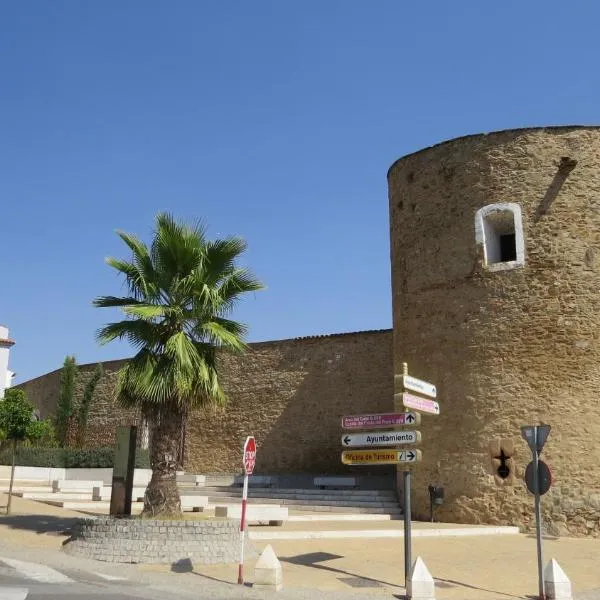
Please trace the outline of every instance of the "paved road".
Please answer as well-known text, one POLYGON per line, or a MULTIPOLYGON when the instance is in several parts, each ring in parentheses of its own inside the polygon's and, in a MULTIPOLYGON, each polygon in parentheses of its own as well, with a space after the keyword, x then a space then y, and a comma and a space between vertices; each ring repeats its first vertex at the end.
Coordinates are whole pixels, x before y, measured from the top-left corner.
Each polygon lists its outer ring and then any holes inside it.
MULTIPOLYGON (((0 600, 172 600, 263 600, 266 594, 248 587, 221 583, 211 584, 203 580, 195 585, 188 578, 187 583, 175 581, 172 575, 165 578, 153 575, 150 579, 142 582, 113 574, 91 570, 74 569, 55 562, 50 566, 47 561, 33 562, 22 557, 0 556, 0 600)), ((364 600, 365 594, 328 592, 311 589, 292 589, 280 591, 277 595, 278 600, 314 600, 316 593, 320 600, 364 600)), ((394 598, 388 595, 379 598, 394 598)))
POLYGON ((26 561, 10 557, 0 557, 0 600, 34 600, 38 598, 46 600, 63 600, 68 597, 77 600, 111 600, 135 598, 152 600, 162 598, 182 598, 180 591, 171 593, 129 581, 124 577, 93 572, 72 571, 68 569, 56 569, 45 564, 26 561))

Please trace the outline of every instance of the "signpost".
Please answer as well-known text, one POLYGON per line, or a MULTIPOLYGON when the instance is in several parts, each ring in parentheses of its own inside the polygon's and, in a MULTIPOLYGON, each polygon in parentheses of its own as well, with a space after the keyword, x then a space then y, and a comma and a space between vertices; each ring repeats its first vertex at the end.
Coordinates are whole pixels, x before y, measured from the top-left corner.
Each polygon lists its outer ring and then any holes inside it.
POLYGON ((409 408, 430 414, 439 415, 440 413, 440 408, 438 402, 428 399, 423 398, 407 393, 402 393, 402 402, 405 407, 409 408))
POLYGON ((413 412, 406 412, 404 413, 394 413, 372 414, 346 416, 342 418, 342 428, 347 429, 372 429, 385 428, 395 426, 412 425, 417 427, 420 423, 420 414, 413 412))
POLYGON ((256 460, 256 444, 254 436, 248 436, 244 444, 243 457, 244 473, 242 501, 241 522, 240 526, 241 536, 241 545, 240 560, 238 572, 238 584, 244 584, 243 570, 244 556, 244 543, 246 523, 247 496, 248 494, 248 478, 253 472, 256 460))
MULTIPOLYGON (((395 393, 394 401, 413 411, 343 416, 342 421, 342 428, 347 430, 366 429, 383 429, 392 427, 419 426, 421 419, 420 412, 436 415, 440 413, 439 403, 432 399, 437 397, 437 390, 435 385, 408 375, 407 363, 403 363, 403 374, 394 376, 395 393), (429 397, 425 398, 406 392, 406 390, 429 397)), ((374 449, 344 450, 341 456, 342 463, 348 465, 376 465, 405 464, 403 476, 404 482, 404 524, 405 584, 408 585, 411 568, 411 473, 408 465, 422 460, 422 450, 400 449, 378 450, 374 449)), ((361 446, 375 448, 391 447, 420 443, 422 434, 418 431, 383 431, 372 433, 353 433, 341 435, 342 446, 348 448, 361 446)))
POLYGON ((378 447, 395 446, 401 444, 414 444, 421 441, 421 434, 417 431, 388 431, 365 434, 345 434, 342 438, 342 445, 345 447, 352 447, 363 446, 378 447))
MULTIPOLYGON (((525 426, 521 428, 522 436, 527 442, 532 452, 533 460, 528 467, 530 473, 527 484, 529 489, 535 496, 536 535, 538 572, 539 600, 546 600, 543 574, 542 538, 541 533, 541 495, 546 492, 540 491, 545 488, 546 483, 542 486, 540 481, 540 463, 548 468, 543 462, 539 460, 539 456, 542 450, 550 432, 550 425, 543 425, 541 426, 525 426), (530 488, 529 478, 532 482, 530 488)), ((544 480, 545 471, 544 467, 541 467, 543 477, 541 479, 544 480)), ((548 479, 547 484, 549 490, 550 479, 548 479)), ((550 475, 549 468, 547 475, 550 475)))
POLYGON ((354 451, 346 451, 342 452, 342 463, 348 465, 376 465, 393 464, 417 462, 421 460, 422 454, 420 450, 356 450, 354 451))

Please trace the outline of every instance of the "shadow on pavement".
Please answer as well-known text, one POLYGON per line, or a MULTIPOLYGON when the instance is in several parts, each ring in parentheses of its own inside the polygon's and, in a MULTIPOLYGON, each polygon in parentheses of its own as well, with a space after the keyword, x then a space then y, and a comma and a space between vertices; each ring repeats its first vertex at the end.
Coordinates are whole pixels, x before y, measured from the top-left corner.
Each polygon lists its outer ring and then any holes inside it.
MULTIPOLYGON (((359 580, 366 583, 370 582, 378 585, 372 587, 377 587, 380 585, 384 585, 395 588, 402 587, 401 585, 374 578, 368 577, 330 566, 320 564, 316 564, 320 562, 342 558, 344 556, 321 552, 317 552, 288 557, 281 557, 279 561, 304 566, 349 576, 352 579, 359 580)), ((358 581, 352 586, 349 581, 344 581, 345 577, 339 579, 352 587, 371 587, 366 585, 356 585, 358 581)))
POLYGON ((59 536, 66 535, 70 535, 70 531, 77 519, 77 518, 51 516, 47 515, 33 515, 0 515, 0 526, 7 526, 13 529, 29 531, 40 534, 55 535, 59 536))
POLYGON ((454 580, 446 579, 435 578, 435 583, 436 587, 447 587, 448 585, 452 587, 462 587, 497 594, 501 597, 512 598, 523 598, 523 596, 511 594, 479 586, 477 586, 454 580))
MULTIPOLYGON (((185 558, 171 564, 171 572, 183 574, 184 573, 192 573, 192 574, 214 582, 223 583, 232 586, 237 586, 238 584, 227 580, 207 575, 194 569, 193 561, 189 558, 185 558)), ((250 586, 246 582, 245 586, 250 586)))

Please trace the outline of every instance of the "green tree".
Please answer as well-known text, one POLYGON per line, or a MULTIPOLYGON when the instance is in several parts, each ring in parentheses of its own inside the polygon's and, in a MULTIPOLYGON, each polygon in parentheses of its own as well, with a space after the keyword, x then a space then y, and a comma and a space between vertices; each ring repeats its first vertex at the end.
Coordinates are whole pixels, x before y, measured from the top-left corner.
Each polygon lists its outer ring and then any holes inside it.
POLYGON ((75 384, 77 376, 77 366, 75 356, 67 356, 64 361, 63 368, 61 374, 60 387, 55 420, 56 437, 59 443, 62 447, 66 446, 68 441, 68 435, 70 422, 74 411, 74 398, 75 384))
POLYGON ((90 407, 92 402, 95 390, 99 381, 103 375, 104 371, 102 363, 98 363, 95 368, 93 373, 86 385, 79 405, 78 416, 78 444, 81 448, 84 444, 90 407))
POLYGON ((34 408, 29 402, 23 390, 11 388, 5 391, 4 399, 0 403, 0 428, 4 438, 12 442, 12 463, 8 497, 6 510, 6 514, 10 514, 14 477, 16 452, 18 443, 28 439, 33 441, 43 434, 44 426, 33 420, 34 408))
POLYGON ((151 446, 150 451, 152 475, 145 497, 143 515, 149 516, 181 513, 180 499, 176 484, 176 470, 182 459, 181 448, 188 415, 193 407, 226 402, 217 370, 217 349, 238 352, 244 351, 245 326, 228 318, 240 297, 245 293, 262 289, 262 285, 247 269, 237 267, 237 260, 247 247, 245 241, 236 237, 212 241, 206 239, 203 225, 190 226, 176 221, 169 214, 158 214, 150 248, 132 234, 117 232, 133 254, 131 260, 108 258, 106 262, 124 276, 129 295, 125 297, 101 296, 93 302, 98 307, 119 307, 126 319, 103 326, 96 335, 102 344, 117 339, 127 340, 137 349, 137 353, 120 371, 117 389, 117 399, 124 407, 138 407, 151 424, 151 446))

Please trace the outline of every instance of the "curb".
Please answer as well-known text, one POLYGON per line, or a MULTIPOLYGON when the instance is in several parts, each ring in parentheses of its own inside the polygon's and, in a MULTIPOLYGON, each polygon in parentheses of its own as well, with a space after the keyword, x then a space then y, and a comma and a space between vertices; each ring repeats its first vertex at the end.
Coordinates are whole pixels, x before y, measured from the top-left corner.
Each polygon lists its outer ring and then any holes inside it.
MULTIPOLYGON (((297 540, 320 539, 385 538, 404 538, 404 532, 400 530, 371 530, 337 531, 286 531, 272 532, 248 531, 249 540, 297 540)), ((501 526, 503 527, 481 527, 459 528, 412 530, 412 537, 456 537, 502 535, 516 535, 520 532, 518 527, 501 526)))

